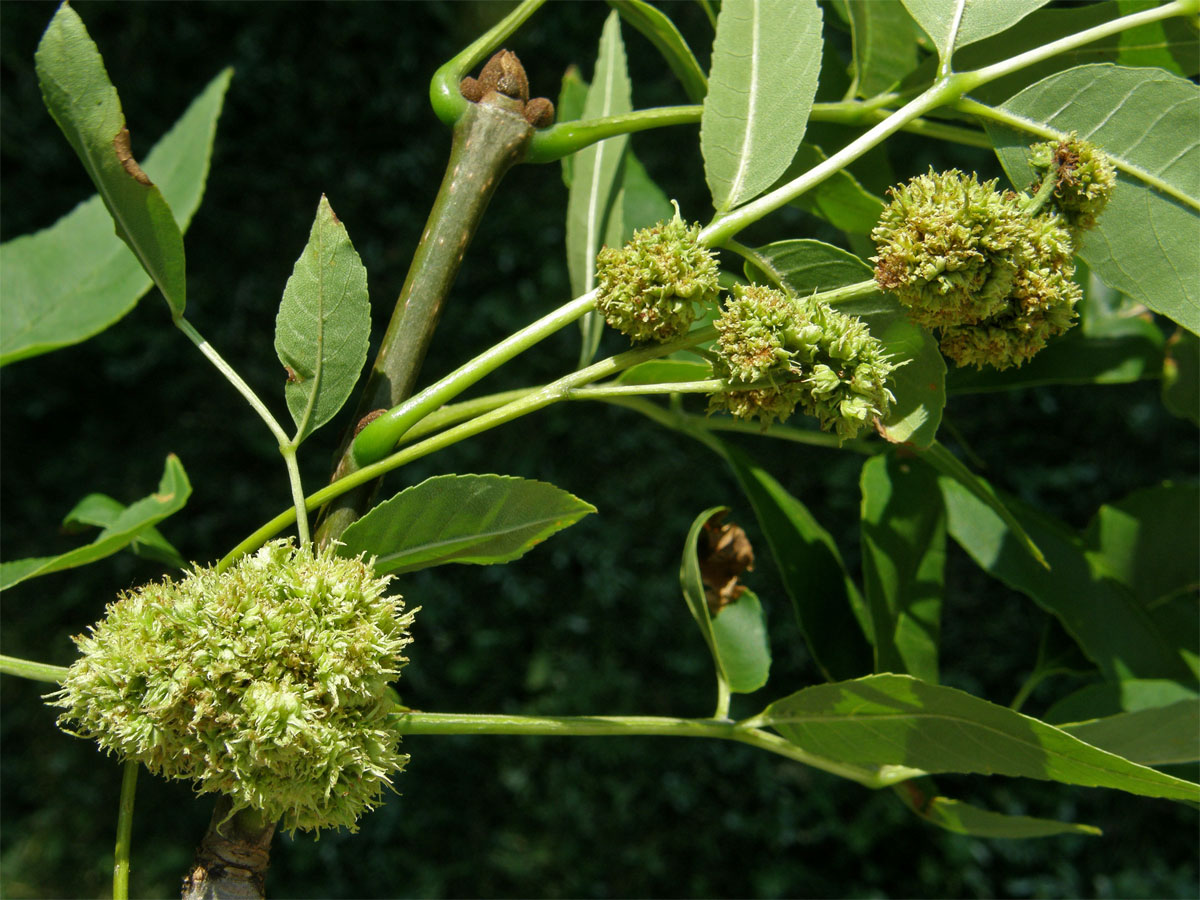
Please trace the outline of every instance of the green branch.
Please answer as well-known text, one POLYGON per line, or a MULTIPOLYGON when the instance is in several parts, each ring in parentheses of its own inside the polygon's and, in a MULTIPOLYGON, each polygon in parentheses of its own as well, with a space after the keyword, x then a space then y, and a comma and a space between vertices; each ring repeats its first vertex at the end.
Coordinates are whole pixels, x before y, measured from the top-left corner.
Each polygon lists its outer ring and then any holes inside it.
POLYGON ((300 543, 309 542, 308 522, 304 513, 303 494, 296 454, 296 445, 255 392, 186 318, 179 317, 173 320, 177 326, 225 378, 241 395, 267 426, 276 440, 287 470, 290 487, 297 516, 297 527, 300 543))
MULTIPOLYGON (((954 104, 954 109, 1002 124, 1015 130, 1035 135, 1046 140, 1062 141, 1070 137, 1067 133, 999 108, 990 106, 964 97, 954 104)), ((1110 155, 1109 158, 1114 167, 1142 183, 1192 209, 1200 212, 1200 200, 1175 187, 1157 175, 1133 164, 1119 155, 1110 155)))
MULTIPOLYGON (((306 508, 312 510, 395 469, 468 438, 527 415, 566 398, 571 389, 614 375, 637 364, 659 358, 713 339, 716 335, 715 328, 703 328, 692 332, 685 338, 673 343, 637 348, 614 356, 572 373, 548 385, 525 394, 519 399, 411 445, 376 462, 349 473, 306 498, 306 508)), ((292 522, 296 514, 294 509, 289 509, 270 520, 241 542, 218 563, 216 571, 224 571, 237 557, 258 547, 292 522)))
POLYGON ((21 677, 33 680, 59 684, 67 677, 69 670, 64 667, 41 663, 5 655, 0 655, 0 673, 21 677))
POLYGON ((592 737, 599 736, 663 736, 733 740, 776 753, 829 773, 855 781, 869 787, 884 787, 912 777, 915 771, 899 767, 863 768, 812 754, 779 736, 748 724, 724 719, 692 719, 644 716, 531 716, 479 714, 453 714, 410 711, 393 715, 398 731, 404 735, 523 735, 592 737))
POLYGON ((132 823, 137 781, 140 763, 135 760, 127 760, 124 764, 119 806, 117 834, 114 856, 113 891, 114 900, 128 900, 129 878, 131 863, 132 823))
POLYGON ((597 292, 592 291, 562 306, 479 355, 429 387, 375 419, 355 437, 352 450, 355 467, 360 467, 377 461, 390 453, 407 431, 416 423, 504 364, 593 309, 597 292))
POLYGON ((926 113, 940 106, 953 106, 978 87, 1054 56, 1128 29, 1182 15, 1193 14, 1200 3, 1195 0, 1177 0, 1163 6, 1119 18, 1049 43, 1001 62, 972 71, 951 74, 947 67, 938 81, 895 112, 888 114, 864 134, 810 170, 784 185, 740 207, 718 215, 701 232, 700 239, 708 247, 719 247, 744 228, 788 203, 842 169, 891 135, 909 125, 926 113))

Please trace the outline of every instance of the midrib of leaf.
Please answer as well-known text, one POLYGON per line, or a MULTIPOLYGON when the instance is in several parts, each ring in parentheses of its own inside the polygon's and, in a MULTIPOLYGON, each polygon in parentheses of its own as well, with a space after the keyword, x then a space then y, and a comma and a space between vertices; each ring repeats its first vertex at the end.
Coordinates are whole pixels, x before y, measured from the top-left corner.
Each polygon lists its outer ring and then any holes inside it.
MULTIPOLYGON (((605 155, 615 149, 610 141, 600 141, 596 147, 591 183, 588 200, 585 284, 585 292, 590 291, 595 287, 595 271, 594 258, 598 248, 599 232, 604 210, 600 206, 600 183, 605 155)), ((609 47, 604 88, 602 114, 606 116, 611 114, 616 80, 615 50, 616 42, 609 47)))
POLYGON ((517 525, 491 529, 474 531, 456 538, 431 541, 408 547, 391 554, 380 554, 379 559, 385 561, 401 559, 444 547, 452 549, 469 541, 468 546, 514 533, 533 530, 546 524, 552 524, 563 519, 565 515, 556 515, 530 520, 526 520, 517 525))
MULTIPOLYGON (((870 722, 894 720, 932 720, 945 721, 960 728, 988 732, 1023 747, 1030 747, 1042 754, 1065 762, 1075 767, 1085 768, 1110 776, 1114 775, 1158 787, 1165 787, 1159 780, 1147 778, 1139 772, 1134 774, 1116 773, 1093 763, 1070 756, 1060 751, 1047 749, 1035 740, 1018 737, 1001 729, 973 720, 947 714, 931 713, 889 713, 860 716, 849 715, 769 716, 767 724, 819 725, 848 723, 858 727, 867 727, 870 722)), ((1127 763, 1138 768, 1146 768, 1096 747, 1085 744, 1087 748, 1127 763)), ((1083 744, 1079 739, 1060 729, 1045 723, 1039 723, 1083 744)), ((1191 783, 1168 775, 1167 777, 1186 785, 1191 783)), ((1157 776, 1166 774, 1152 770, 1157 776)))
POLYGON ((748 106, 737 170, 732 178, 727 196, 731 198, 737 198, 746 179, 751 159, 751 150, 753 131, 756 115, 759 74, 760 8, 758 0, 750 3, 751 17, 750 75, 748 90, 748 106))
MULTIPOLYGON (((1157 191, 1174 199, 1194 210, 1200 212, 1200 197, 1192 197, 1155 174, 1131 162, 1123 156, 1113 154, 1109 149, 1104 148, 1114 167, 1157 191)), ((1012 112, 1006 109, 989 107, 988 117, 1028 132, 1050 139, 1063 139, 1066 134, 1040 122, 1012 112)), ((1089 139, 1104 122, 1101 122, 1085 134, 1078 135, 1084 139, 1089 139)), ((1071 103, 1064 103, 1053 115, 1061 113, 1071 103)), ((1117 152, 1122 153, 1129 152, 1126 148, 1117 152)))
MULTIPOLYGON (((105 200, 105 205, 112 216, 119 223, 122 234, 129 239, 122 241, 133 250, 141 265, 165 297, 170 297, 165 285, 152 273, 153 269, 143 248, 127 221, 109 188, 107 180, 103 177, 101 168, 97 162, 94 148, 80 129, 76 129, 79 135, 80 143, 84 150, 85 164, 90 178, 105 200)), ((55 87, 61 95, 66 96, 66 91, 61 82, 55 79, 55 87)), ((123 127, 127 127, 123 113, 119 112, 123 127)), ((169 302, 168 304, 174 316, 174 306, 169 302)), ((78 112, 76 105, 72 102, 72 106, 78 112)))
POLYGON ((960 28, 962 20, 968 0, 958 0, 953 18, 947 36, 947 43, 942 59, 943 63, 948 63, 954 53, 955 45, 960 28))

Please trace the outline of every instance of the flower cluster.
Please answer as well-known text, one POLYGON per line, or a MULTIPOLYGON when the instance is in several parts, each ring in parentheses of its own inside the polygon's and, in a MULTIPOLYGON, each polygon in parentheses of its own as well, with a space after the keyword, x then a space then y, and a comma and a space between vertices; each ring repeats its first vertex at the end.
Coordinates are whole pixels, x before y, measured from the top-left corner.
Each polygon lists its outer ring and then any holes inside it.
POLYGON ((877 246, 875 276, 878 286, 895 294, 917 324, 939 331, 941 351, 959 365, 991 365, 1000 369, 1022 364, 1038 352, 1050 338, 1071 328, 1081 291, 1074 281, 1073 255, 1082 230, 1093 226, 1115 183, 1111 163, 1090 144, 1073 139, 1034 147, 1031 162, 1043 175, 1042 189, 1051 193, 1032 197, 996 190, 996 181, 982 182, 957 170, 921 175, 888 192, 891 199, 871 235, 877 246))
POLYGON ((854 438, 875 419, 884 417, 893 398, 886 385, 893 367, 880 343, 859 319, 840 313, 816 298, 797 299, 769 287, 735 286, 715 324, 719 335, 715 348, 714 374, 732 382, 756 386, 712 394, 708 410, 726 410, 741 418, 757 418, 764 426, 789 417, 797 406, 818 419, 823 429, 834 430, 841 439, 854 438))
POLYGON ((596 258, 598 291, 596 306, 609 324, 635 341, 667 342, 683 337, 697 317, 696 307, 715 303, 719 290, 717 261, 713 253, 698 242, 699 225, 686 225, 677 214, 672 220, 636 232, 624 247, 602 249, 596 258))
POLYGON ((168 579, 122 594, 90 633, 74 638, 82 653, 53 697, 53 704, 64 709, 59 725, 167 778, 193 780, 199 792, 221 791, 232 798, 235 808, 256 808, 288 829, 353 828, 359 815, 377 804, 383 785, 408 762, 398 751, 399 735, 389 722, 388 683, 399 674, 413 616, 398 597, 385 595, 389 577, 376 577, 366 562, 276 540, 222 572, 198 566, 178 583, 168 579))

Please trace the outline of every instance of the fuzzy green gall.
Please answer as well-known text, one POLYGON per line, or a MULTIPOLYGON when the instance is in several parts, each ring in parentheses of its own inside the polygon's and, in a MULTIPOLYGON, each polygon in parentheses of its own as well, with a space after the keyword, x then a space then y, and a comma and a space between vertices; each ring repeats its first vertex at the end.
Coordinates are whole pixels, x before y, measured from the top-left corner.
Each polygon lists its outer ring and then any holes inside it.
POLYGON ((796 298, 760 285, 736 286, 715 324, 719 335, 715 345, 714 374, 733 383, 757 384, 751 388, 714 393, 710 398, 709 412, 727 411, 739 418, 758 419, 764 426, 787 419, 797 407, 819 420, 822 429, 834 431, 841 439, 853 438, 886 414, 893 398, 886 384, 894 368, 880 343, 860 320, 836 311, 825 302, 811 298, 796 298))
POLYGON ((995 180, 980 184, 974 176, 953 170, 919 176, 888 192, 892 198, 871 235, 877 246, 875 277, 878 286, 895 294, 915 323, 938 332, 941 351, 959 365, 991 366, 1001 369, 1022 364, 1043 348, 1047 340, 1071 328, 1081 291, 1073 281, 1074 235, 1056 212, 1029 214, 1027 197, 997 190, 995 180))
POLYGON ((1030 163, 1040 179, 1053 170, 1051 206, 1058 212, 1077 241, 1085 231, 1095 228, 1097 218, 1106 206, 1116 185, 1115 169, 1108 157, 1094 145, 1071 134, 1066 139, 1038 144, 1030 148, 1030 163))
POLYGON ((376 577, 366 562, 275 540, 222 573, 198 566, 178 582, 167 579, 124 593, 108 607, 105 619, 75 639, 81 654, 51 702, 62 709, 59 726, 167 778, 192 780, 199 792, 221 792, 231 797, 235 809, 254 808, 288 829, 353 828, 359 815, 377 804, 382 789, 407 762, 389 718, 392 707, 387 686, 399 673, 413 615, 398 597, 386 595, 389 578, 376 577))
POLYGON ((683 337, 697 317, 697 307, 715 304, 719 291, 719 270, 715 255, 698 242, 699 224, 686 225, 678 215, 671 220, 636 232, 623 248, 602 248, 596 259, 598 292, 596 306, 608 324, 638 342, 667 342, 683 337))
POLYGON ((952 170, 918 176, 888 192, 891 199, 871 235, 877 246, 875 274, 879 287, 893 292, 908 309, 911 320, 927 328, 979 322, 1003 310, 1017 271, 1011 253, 1025 237, 1027 221, 1017 194, 997 192, 995 180, 980 184, 975 176, 952 170))

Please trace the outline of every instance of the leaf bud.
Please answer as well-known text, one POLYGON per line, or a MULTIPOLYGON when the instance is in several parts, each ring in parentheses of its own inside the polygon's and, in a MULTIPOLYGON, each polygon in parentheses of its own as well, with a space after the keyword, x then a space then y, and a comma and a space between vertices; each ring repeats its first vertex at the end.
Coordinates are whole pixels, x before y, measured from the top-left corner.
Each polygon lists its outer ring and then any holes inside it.
POLYGON ((854 438, 877 418, 883 418, 894 399, 886 385, 893 367, 881 344, 857 318, 839 312, 817 298, 796 298, 761 285, 735 286, 715 324, 718 334, 714 374, 735 384, 739 382, 756 386, 711 394, 708 412, 724 410, 740 418, 757 418, 765 427, 788 418, 798 405, 804 413, 818 418, 822 429, 835 431, 840 439, 854 438))
POLYGON ((81 652, 51 702, 63 710, 58 725, 166 778, 192 780, 199 792, 221 791, 231 797, 234 809, 253 808, 288 829, 354 828, 359 815, 377 804, 382 789, 409 759, 398 752, 399 736, 389 719, 388 681, 399 675, 413 614, 398 597, 385 594, 390 578, 375 576, 367 562, 276 540, 222 572, 198 566, 178 582, 168 579, 126 592, 108 606, 105 618, 74 640, 81 652))
POLYGON ((674 219, 635 232, 624 248, 603 248, 597 256, 597 308, 609 325, 637 341, 667 342, 683 337, 697 317, 696 306, 715 304, 719 289, 719 272, 715 255, 697 241, 701 226, 683 223, 677 209, 674 219))

